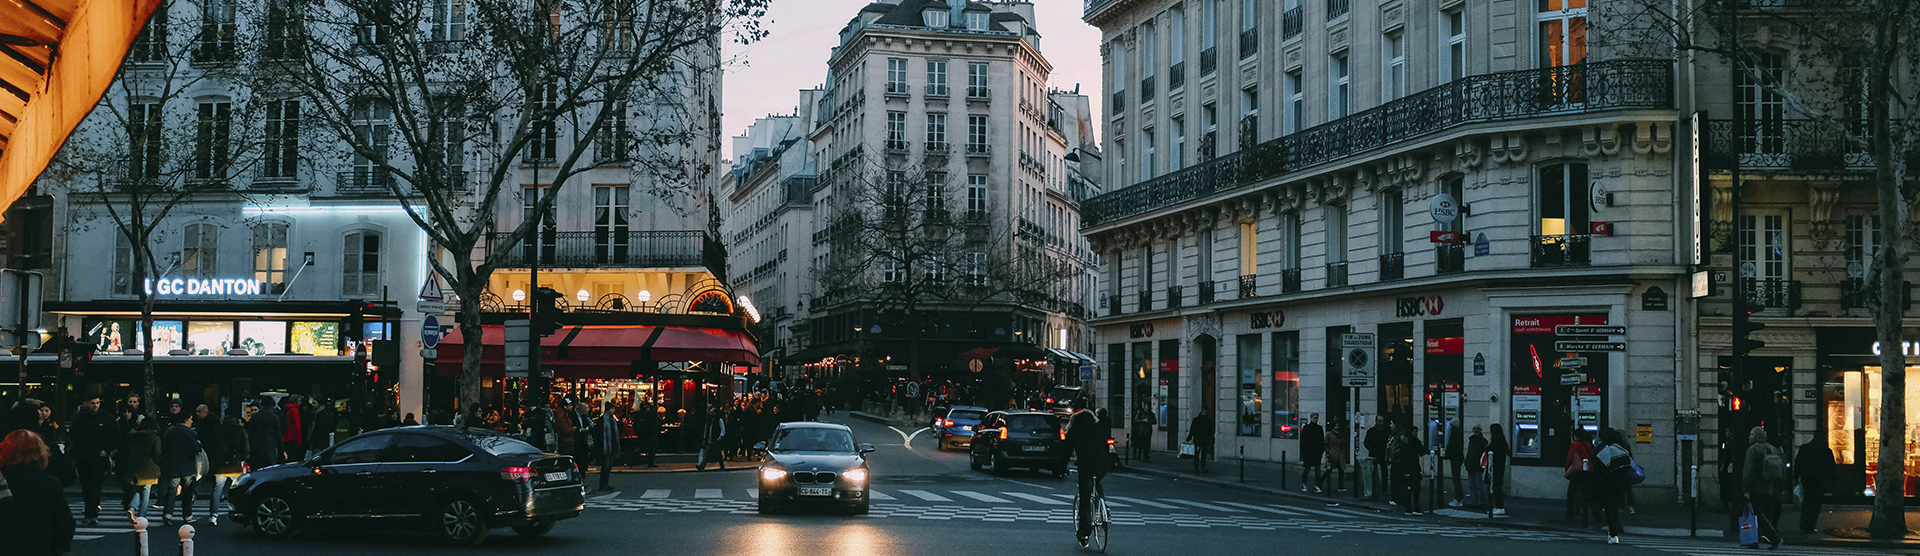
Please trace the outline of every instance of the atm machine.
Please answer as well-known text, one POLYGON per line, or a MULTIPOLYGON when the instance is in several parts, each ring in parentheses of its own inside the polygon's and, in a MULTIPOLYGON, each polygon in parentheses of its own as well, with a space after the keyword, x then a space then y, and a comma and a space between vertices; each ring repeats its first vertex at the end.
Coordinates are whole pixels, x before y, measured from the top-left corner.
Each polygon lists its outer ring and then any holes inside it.
POLYGON ((1602 385, 1583 385, 1575 386, 1574 392, 1575 398, 1573 406, 1575 421, 1581 429, 1597 436, 1601 427, 1602 385))
POLYGON ((1542 431, 1541 398, 1541 387, 1537 385, 1515 385, 1511 396, 1513 424, 1513 458, 1541 458, 1543 440, 1542 431))

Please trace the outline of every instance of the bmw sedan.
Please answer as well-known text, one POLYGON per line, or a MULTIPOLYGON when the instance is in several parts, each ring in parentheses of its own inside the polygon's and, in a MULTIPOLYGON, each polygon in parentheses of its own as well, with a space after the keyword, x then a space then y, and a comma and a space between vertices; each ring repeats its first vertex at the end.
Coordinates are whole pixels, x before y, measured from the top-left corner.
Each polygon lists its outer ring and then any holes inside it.
POLYGON ((866 514, 870 507, 868 488, 870 479, 867 455, 875 450, 871 444, 855 444, 850 428, 838 424, 811 422, 785 423, 776 428, 769 440, 754 446, 765 453, 758 474, 759 495, 758 510, 762 514, 789 507, 831 507, 857 514, 866 514))
POLYGON ((412 522, 430 528, 451 544, 470 545, 483 541, 493 528, 510 527, 523 536, 536 537, 551 531, 557 521, 579 516, 584 507, 585 491, 582 474, 571 457, 547 454, 516 438, 487 430, 437 426, 413 426, 363 433, 302 460, 255 470, 240 477, 231 494, 234 522, 251 526, 269 538, 291 537, 306 521, 360 519, 412 522))
POLYGON ((981 423, 988 411, 984 407, 970 406, 956 406, 947 412, 944 417, 935 420, 930 432, 934 433, 939 442, 938 448, 943 451, 953 447, 968 447, 972 440, 974 428, 981 423))

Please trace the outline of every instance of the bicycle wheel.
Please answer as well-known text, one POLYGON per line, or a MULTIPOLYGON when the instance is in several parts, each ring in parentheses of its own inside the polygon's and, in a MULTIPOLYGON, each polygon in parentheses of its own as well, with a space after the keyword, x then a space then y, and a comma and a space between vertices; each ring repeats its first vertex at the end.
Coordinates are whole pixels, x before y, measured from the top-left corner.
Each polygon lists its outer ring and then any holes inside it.
POLYGON ((1086 546, 1100 553, 1104 553, 1107 547, 1110 521, 1103 497, 1095 497, 1094 502, 1094 526, 1086 546))

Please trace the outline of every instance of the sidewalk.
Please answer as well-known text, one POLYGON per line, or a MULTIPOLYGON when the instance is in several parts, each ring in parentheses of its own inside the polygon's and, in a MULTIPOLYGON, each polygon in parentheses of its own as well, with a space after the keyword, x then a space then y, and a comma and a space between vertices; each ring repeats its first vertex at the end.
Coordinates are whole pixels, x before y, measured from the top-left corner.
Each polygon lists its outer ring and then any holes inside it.
MULTIPOLYGON (((1282 465, 1273 462, 1249 461, 1242 462, 1235 458, 1217 458, 1207 463, 1209 472, 1195 475, 1192 460, 1179 459, 1174 452, 1152 452, 1150 462, 1123 461, 1119 472, 1132 472, 1180 481, 1189 481, 1221 487, 1372 510, 1383 513, 1405 511, 1391 504, 1383 487, 1371 498, 1356 491, 1350 469, 1344 490, 1334 487, 1336 477, 1329 477, 1327 493, 1301 492, 1301 467, 1297 464, 1282 465)), ((1448 508, 1444 500, 1435 509, 1432 477, 1423 483, 1419 508, 1431 515, 1487 525, 1590 533, 1601 539, 1605 534, 1605 519, 1596 519, 1583 526, 1578 520, 1564 520, 1566 505, 1565 500, 1505 497, 1507 516, 1490 516, 1486 509, 1448 508)), ((1703 503, 1691 513, 1687 507, 1643 502, 1633 514, 1621 513, 1622 528, 1628 535, 1725 539, 1732 545, 1733 518, 1714 505, 1703 503)), ((1869 507, 1828 507, 1819 521, 1820 533, 1803 533, 1796 528, 1798 509, 1790 506, 1782 514, 1784 544, 1808 546, 1834 546, 1864 548, 1920 548, 1920 536, 1911 535, 1903 540, 1850 538, 1866 525, 1869 507)), ((1920 513, 1908 513, 1910 527, 1920 526, 1920 513)), ((1445 488, 1451 494, 1451 478, 1445 488)))

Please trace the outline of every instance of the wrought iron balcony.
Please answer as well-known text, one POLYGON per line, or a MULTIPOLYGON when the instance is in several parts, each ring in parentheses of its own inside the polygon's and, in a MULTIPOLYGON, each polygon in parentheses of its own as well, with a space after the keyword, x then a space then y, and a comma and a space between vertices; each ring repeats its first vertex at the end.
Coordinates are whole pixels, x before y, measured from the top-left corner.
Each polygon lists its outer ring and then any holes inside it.
POLYGON ((1125 109, 1126 95, 1124 89, 1113 93, 1111 102, 1108 110, 1110 114, 1119 113, 1125 109))
POLYGON ((1184 84, 1185 72, 1185 62, 1180 62, 1170 66, 1168 72, 1168 90, 1171 91, 1181 88, 1184 84))
POLYGON ((1244 29, 1239 36, 1239 58, 1243 60, 1250 57, 1258 52, 1258 29, 1244 29))
POLYGON ((1152 294, 1151 290, 1144 290, 1137 293, 1136 312, 1147 312, 1152 310, 1152 294))
POLYGON ((1167 307, 1171 309, 1175 308, 1179 308, 1183 306, 1184 299, 1182 286, 1175 285, 1168 287, 1166 291, 1167 297, 1167 307))
POLYGON ((1256 275, 1252 274, 1240 275, 1238 280, 1239 296, 1242 299, 1249 299, 1256 296, 1257 290, 1256 275))
POLYGON ((1216 285, 1215 281, 1200 281, 1197 287, 1198 302, 1201 306, 1214 302, 1216 285))
POLYGON ((1112 0, 1083 0, 1083 17, 1089 16, 1097 10, 1112 2, 1112 0))
POLYGON ((1211 74, 1215 71, 1217 63, 1217 47, 1209 47, 1201 51, 1199 59, 1199 67, 1200 73, 1202 76, 1211 74))
POLYGON ((1283 39, 1290 39, 1303 33, 1304 19, 1303 7, 1296 7, 1285 10, 1282 15, 1282 23, 1283 39))
POLYGON ((384 195, 389 193, 388 185, 392 178, 391 173, 384 169, 356 169, 338 173, 335 188, 335 195, 384 195))
MULTIPOLYGON (((1871 129, 1866 120, 1832 122, 1806 119, 1775 119, 1738 122, 1731 120, 1712 120, 1707 123, 1704 165, 1713 169, 1731 169, 1736 162, 1743 168, 1773 170, 1872 170, 1876 161, 1865 146, 1847 138, 1848 134, 1871 139, 1871 129), (1736 133, 1736 124, 1743 128, 1736 133)), ((1920 162, 1920 150, 1908 154, 1909 168, 1920 162)))
POLYGON ((925 88, 927 97, 948 97, 950 93, 949 86, 942 84, 928 84, 925 88))
POLYGON ((1465 243, 1444 243, 1436 246, 1436 274, 1443 274, 1459 273, 1464 271, 1465 243))
POLYGON ((966 152, 967 156, 991 156, 991 149, 989 144, 981 143, 969 143, 966 147, 966 152))
POLYGON ((926 144, 924 151, 926 156, 933 157, 943 157, 950 156, 952 149, 950 144, 945 142, 930 142, 926 144))
MULTIPOLYGON (((1841 283, 1841 294, 1840 303, 1843 309, 1870 309, 1870 301, 1879 297, 1880 292, 1869 285, 1865 279, 1859 278, 1846 278, 1841 283)), ((1911 282, 1903 282, 1902 310, 1912 310, 1912 292, 1913 288, 1911 282)))
POLYGON ((1531 265, 1535 267, 1586 265, 1590 263, 1589 243, 1590 235, 1541 235, 1531 237, 1531 265))
POLYGON ((1327 12, 1327 19, 1331 21, 1349 12, 1349 0, 1326 0, 1327 12))
POLYGON ((1282 278, 1282 293, 1297 293, 1302 291, 1301 269, 1297 268, 1288 268, 1282 270, 1281 274, 1282 278))
POLYGON ((1334 262, 1326 265, 1326 281, 1327 287, 1343 287, 1349 285, 1348 263, 1344 262, 1334 262))
POLYGON ((1470 76, 1435 87, 1338 120, 1258 144, 1227 155, 1090 199, 1082 208, 1084 223, 1095 226, 1203 197, 1247 187, 1303 169, 1466 124, 1632 108, 1661 109, 1673 107, 1672 61, 1653 59, 1628 59, 1470 76))
MULTIPOLYGON (((705 267, 719 276, 724 276, 724 249, 702 231, 648 231, 602 232, 544 232, 535 234, 543 240, 538 259, 541 267, 576 268, 675 268, 705 267)), ((510 234, 497 233, 490 236, 488 249, 494 253, 499 268, 526 268, 535 260, 532 245, 524 239, 516 244, 506 243, 510 234)))
POLYGON ((885 86, 884 94, 889 95, 895 95, 904 96, 910 94, 910 86, 904 82, 888 81, 885 86))
POLYGON ((967 95, 969 101, 987 101, 990 97, 990 91, 987 87, 979 86, 969 86, 967 95))
POLYGON ((1139 92, 1140 100, 1143 105, 1154 100, 1156 92, 1155 81, 1155 76, 1146 76, 1140 82, 1140 90, 1139 92))
POLYGON ((907 154, 911 146, 910 142, 903 140, 887 140, 884 145, 884 149, 887 154, 907 154))
POLYGON ((1801 283, 1793 280, 1742 278, 1744 295, 1752 304, 1769 309, 1798 309, 1801 303, 1801 283))
POLYGON ((1121 303, 1121 296, 1115 294, 1105 295, 1107 314, 1110 316, 1122 314, 1121 303))
POLYGON ((1388 253, 1380 256, 1380 280, 1384 281, 1389 280, 1398 280, 1404 278, 1404 253, 1388 253))

